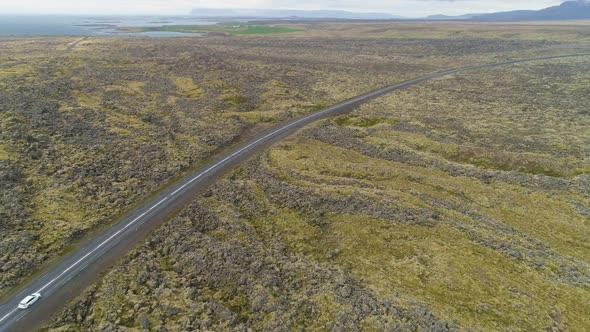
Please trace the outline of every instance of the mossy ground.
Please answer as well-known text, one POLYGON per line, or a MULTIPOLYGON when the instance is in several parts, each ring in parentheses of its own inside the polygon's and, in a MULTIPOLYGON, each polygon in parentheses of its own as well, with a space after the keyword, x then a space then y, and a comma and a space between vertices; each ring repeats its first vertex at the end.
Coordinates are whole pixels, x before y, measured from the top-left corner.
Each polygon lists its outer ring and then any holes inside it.
POLYGON ((304 29, 285 26, 263 25, 253 25, 243 23, 239 24, 209 25, 202 26, 196 25, 170 25, 155 27, 123 27, 119 29, 123 31, 136 32, 161 31, 175 32, 196 33, 211 33, 233 35, 237 36, 244 35, 256 35, 279 34, 291 33, 295 32, 304 31, 304 29))
MULTIPOLYGON (((469 73, 422 84, 384 97, 351 113, 306 129, 218 182, 211 191, 153 234, 60 318, 53 327, 84 329, 150 326, 182 330, 250 327, 257 330, 296 329, 442 329, 490 330, 587 329, 588 305, 588 173, 587 58, 530 63, 469 73)), ((137 39, 91 38, 66 55, 61 52, 72 38, 17 39, 0 37, 0 58, 19 70, 0 75, 0 137, 6 157, 0 160, 1 218, 6 235, 2 240, 2 289, 8 289, 94 227, 103 226, 156 188, 249 133, 385 85, 447 68, 519 57, 580 52, 588 48, 584 38, 572 38, 585 26, 515 26, 516 35, 504 36, 507 26, 485 25, 452 36, 467 25, 426 26, 390 24, 334 24, 305 26, 305 32, 274 36, 189 39, 137 39), (24 60, 32 67, 20 68, 16 61, 24 60)))
MULTIPOLYGON (((117 326, 111 306, 136 306, 142 301, 117 297, 117 287, 129 286, 134 294, 143 289, 122 275, 156 275, 142 265, 153 256, 166 257, 159 285, 167 292, 176 292, 187 274, 207 282, 194 286, 199 296, 176 293, 175 308, 200 308, 214 299, 241 319, 229 320, 206 314, 190 315, 192 309, 182 310, 175 319, 163 317, 158 309, 144 311, 154 326, 236 328, 243 326, 269 330, 278 325, 296 329, 327 329, 340 322, 350 329, 384 330, 389 322, 401 324, 398 315, 358 316, 351 324, 346 313, 361 309, 365 300, 345 300, 361 291, 410 311, 419 305, 451 330, 586 330, 590 324, 590 262, 587 172, 590 122, 584 117, 587 74, 577 74, 576 81, 568 78, 588 65, 588 59, 568 59, 467 73, 427 83, 383 97, 350 113, 309 126, 224 178, 179 217, 155 233, 147 242, 106 277, 111 286, 98 288, 94 294, 82 298, 91 314, 77 321, 68 310, 54 326, 117 326), (280 280, 296 280, 293 284, 274 287, 259 280, 273 273, 242 267, 259 266, 245 257, 266 262, 276 272, 288 270, 286 262, 298 262, 297 274, 280 280), (359 286, 330 288, 333 282, 343 285, 339 277, 320 278, 313 291, 309 289, 312 265, 339 271, 359 286), (284 301, 296 303, 307 297, 314 320, 279 307, 284 301), (197 265, 216 266, 206 272, 197 267, 185 267, 187 257, 200 257, 197 265), (258 311, 258 293, 264 294, 271 311, 258 311), (243 287, 239 277, 225 279, 221 276, 235 272, 252 282, 243 287), (179 235, 181 239, 162 246, 154 244, 179 235), (232 251, 218 264, 216 251, 232 251), (264 247, 255 254, 248 250, 264 247), (279 290, 290 294, 277 295, 279 290)), ((146 307, 140 303, 135 315, 146 307)), ((148 294, 150 304, 157 299, 148 294)))
POLYGON ((10 155, 9 152, 6 151, 6 147, 2 144, 0 144, 0 160, 6 160, 10 159, 10 155))
POLYGON ((192 78, 188 77, 176 77, 173 79, 178 89, 178 96, 185 98, 199 98, 203 93, 202 89, 201 89, 194 83, 192 78))
POLYGON ((399 220, 376 219, 360 215, 340 214, 328 215, 323 218, 324 227, 314 227, 302 220, 283 214, 275 215, 265 220, 267 229, 277 227, 283 239, 293 250, 322 260, 332 252, 337 253, 328 261, 350 269, 355 276, 376 292, 383 295, 394 290, 408 300, 417 300, 428 304, 441 317, 454 320, 466 327, 485 330, 506 327, 525 330, 539 330, 551 324, 550 315, 553 311, 560 312, 562 321, 573 330, 584 329, 590 322, 577 318, 586 315, 590 309, 587 299, 590 295, 587 286, 580 288, 549 280, 546 275, 554 274, 550 266, 542 269, 534 269, 473 241, 468 235, 456 229, 470 224, 477 225, 477 221, 458 215, 456 211, 438 208, 419 198, 423 195, 432 199, 449 200, 465 206, 474 205, 477 211, 514 228, 515 234, 507 235, 506 241, 517 241, 518 236, 531 236, 566 256, 574 257, 588 264, 588 248, 585 241, 589 233, 587 219, 577 213, 567 200, 577 196, 565 193, 560 198, 538 193, 531 194, 516 186, 498 184, 491 186, 466 178, 455 178, 443 172, 365 157, 357 153, 305 139, 297 139, 287 144, 288 149, 279 147, 270 153, 271 164, 282 170, 288 169, 313 181, 299 184, 314 190, 344 192, 355 189, 355 185, 332 187, 325 183, 353 179, 371 186, 360 193, 377 197, 394 196, 402 206, 424 207, 437 212, 439 219, 447 221, 435 226, 405 225, 399 220))

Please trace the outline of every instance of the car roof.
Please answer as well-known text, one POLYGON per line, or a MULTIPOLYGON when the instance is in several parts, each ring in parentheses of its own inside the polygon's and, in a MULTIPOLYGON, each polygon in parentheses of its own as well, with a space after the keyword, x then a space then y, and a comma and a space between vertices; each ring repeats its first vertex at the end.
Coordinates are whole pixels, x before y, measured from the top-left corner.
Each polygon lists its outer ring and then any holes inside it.
POLYGON ((29 301, 34 298, 36 297, 32 295, 28 295, 28 296, 24 298, 21 302, 21 303, 25 303, 29 301))
POLYGON ((41 295, 37 293, 35 293, 30 295, 29 295, 24 298, 20 303, 26 303, 34 299, 39 297, 41 295))

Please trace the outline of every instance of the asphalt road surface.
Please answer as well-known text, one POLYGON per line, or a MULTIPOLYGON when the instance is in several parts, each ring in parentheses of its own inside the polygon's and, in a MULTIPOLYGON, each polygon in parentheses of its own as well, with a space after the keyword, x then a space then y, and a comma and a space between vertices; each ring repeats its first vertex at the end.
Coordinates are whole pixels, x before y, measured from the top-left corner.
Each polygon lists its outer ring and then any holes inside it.
POLYGON ((66 53, 71 51, 82 42, 88 39, 90 37, 84 37, 72 43, 66 47, 65 51, 66 53))
MULTIPOLYGON (((72 43, 67 46, 63 53, 68 53, 70 52, 82 42, 88 39, 90 37, 84 37, 72 43)), ((17 60, 19 61, 15 61, 6 63, 2 63, 0 64, 0 68, 8 67, 12 67, 18 65, 23 64, 27 62, 26 60, 17 60)))
POLYGON ((150 231, 177 211, 200 191, 221 175, 255 153, 306 125, 321 118, 349 111, 363 103, 385 94, 412 86, 422 82, 462 72, 539 60, 548 60, 579 56, 586 56, 590 54, 576 54, 512 60, 500 63, 479 65, 449 70, 417 78, 373 91, 311 114, 276 125, 203 166, 170 186, 131 212, 111 227, 81 245, 71 253, 59 259, 44 271, 35 276, 19 289, 6 297, 0 306, 0 331, 25 331, 37 328, 64 306, 70 300, 99 278, 101 273, 108 269, 112 264, 146 236, 150 231), (18 304, 24 297, 35 292, 42 293, 42 298, 29 309, 17 309, 18 304))

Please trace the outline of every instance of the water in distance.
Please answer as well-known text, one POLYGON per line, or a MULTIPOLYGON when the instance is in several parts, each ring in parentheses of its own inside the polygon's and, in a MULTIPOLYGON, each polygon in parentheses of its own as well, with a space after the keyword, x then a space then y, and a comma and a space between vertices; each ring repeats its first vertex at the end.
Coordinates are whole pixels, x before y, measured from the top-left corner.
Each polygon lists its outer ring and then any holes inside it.
POLYGON ((169 32, 165 31, 131 32, 124 32, 117 29, 120 27, 141 27, 175 25, 211 25, 219 22, 195 18, 188 16, 78 16, 56 15, 0 15, 0 35, 25 36, 70 35, 90 36, 95 35, 115 35, 161 37, 194 36, 203 36, 203 34, 195 33, 169 32))

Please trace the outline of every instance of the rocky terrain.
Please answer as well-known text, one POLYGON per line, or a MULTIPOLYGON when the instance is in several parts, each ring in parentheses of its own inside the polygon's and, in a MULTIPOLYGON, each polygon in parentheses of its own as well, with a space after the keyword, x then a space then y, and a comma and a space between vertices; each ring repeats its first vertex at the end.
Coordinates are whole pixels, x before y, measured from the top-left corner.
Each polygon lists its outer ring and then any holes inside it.
MULTIPOLYGON (((581 331, 590 328, 590 246, 590 120, 586 95, 590 94, 590 56, 576 59, 542 61, 470 72, 432 81, 388 95, 347 114, 309 126, 224 177, 170 221, 164 224, 58 316, 47 328, 66 331, 176 330, 299 330, 359 331, 364 330, 478 331, 491 330, 581 331)), ((265 42, 252 40, 247 54, 254 54, 265 42)), ((424 42, 422 49, 438 49, 434 41, 408 41, 412 44, 424 42)), ((313 41, 293 41, 296 47, 313 41)), ((375 44, 362 52, 380 48, 375 44)), ((452 61, 443 55, 439 62, 452 61)), ((477 52, 476 58, 489 56, 477 52)))
POLYGON ((368 38, 353 37, 313 38, 322 24, 309 33, 292 37, 222 37, 200 38, 90 38, 71 48, 74 38, 0 38, 0 294, 9 290, 52 259, 69 250, 89 232, 107 226, 125 212, 170 181, 194 168, 219 151, 272 124, 303 114, 381 86, 445 68, 531 55, 577 51, 569 42, 468 38, 442 40, 428 39, 420 40, 386 39, 367 33, 368 38))

